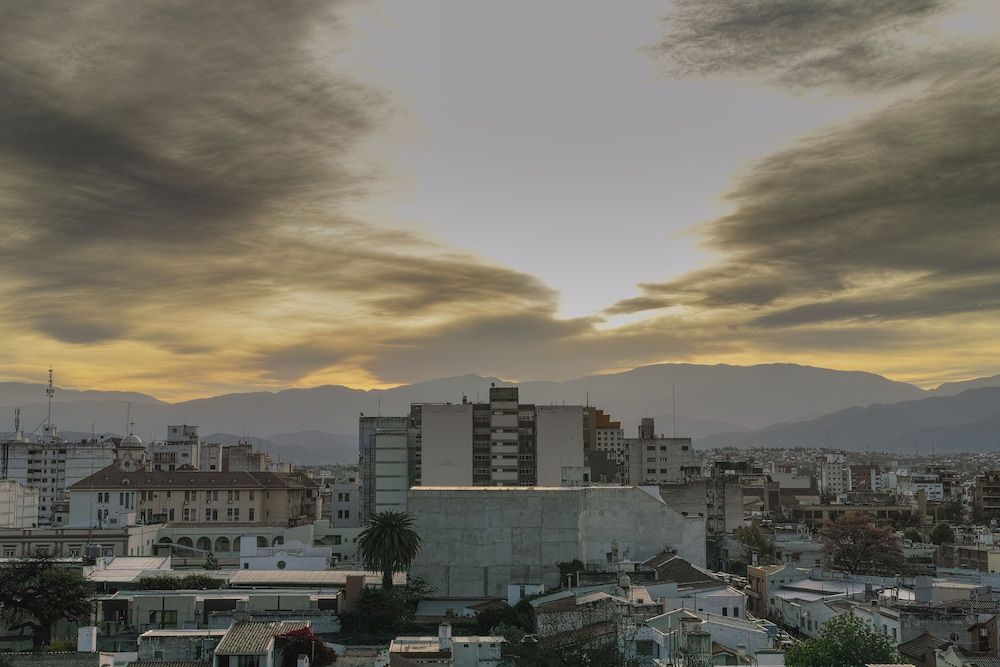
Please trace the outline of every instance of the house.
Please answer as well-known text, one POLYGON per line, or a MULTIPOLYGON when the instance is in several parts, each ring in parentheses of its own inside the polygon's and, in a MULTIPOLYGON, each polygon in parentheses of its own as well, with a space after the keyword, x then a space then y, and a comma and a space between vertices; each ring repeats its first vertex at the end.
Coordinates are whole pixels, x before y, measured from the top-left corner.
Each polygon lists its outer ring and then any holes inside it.
POLYGON ((440 624, 438 636, 398 637, 391 642, 389 649, 389 667, 433 666, 464 667, 496 667, 500 661, 502 644, 506 641, 503 637, 485 636, 452 636, 451 625, 447 622, 440 624))
POLYGON ((233 623, 214 650, 212 667, 278 667, 275 652, 275 638, 288 633, 310 627, 308 622, 292 621, 266 622, 245 621, 233 623))

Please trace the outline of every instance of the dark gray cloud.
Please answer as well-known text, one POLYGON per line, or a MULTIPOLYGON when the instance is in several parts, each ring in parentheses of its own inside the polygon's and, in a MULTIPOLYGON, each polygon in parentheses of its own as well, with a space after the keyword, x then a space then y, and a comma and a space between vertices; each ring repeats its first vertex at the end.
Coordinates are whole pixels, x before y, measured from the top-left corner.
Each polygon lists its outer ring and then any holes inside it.
POLYGON ((991 40, 970 39, 958 44, 937 38, 918 48, 907 30, 954 5, 940 0, 802 2, 795 0, 748 3, 680 1, 668 21, 670 32, 662 47, 682 74, 762 74, 782 84, 880 89, 896 83, 915 83, 911 93, 859 119, 821 131, 753 164, 727 196, 732 213, 702 226, 707 245, 723 253, 721 262, 666 283, 641 285, 642 294, 613 305, 609 313, 628 313, 678 306, 724 314, 741 336, 753 337, 752 329, 764 328, 778 345, 778 330, 799 327, 806 339, 837 347, 836 336, 863 330, 872 335, 882 323, 897 321, 924 322, 964 316, 995 316, 1000 310, 1000 120, 1000 51, 991 40))
POLYGON ((835 84, 866 87, 905 82, 925 71, 908 60, 920 56, 904 47, 902 33, 953 6, 952 0, 763 0, 756 2, 721 0, 676 0, 665 20, 667 34, 656 50, 667 57, 675 74, 683 76, 758 73, 790 85, 802 86, 835 84))
POLYGON ((615 305, 612 312, 629 312, 678 305, 706 308, 735 307, 755 309, 753 324, 770 326, 860 318, 912 319, 997 309, 1000 286, 1000 144, 1000 76, 963 79, 924 96, 899 102, 863 119, 804 139, 789 149, 759 161, 728 196, 734 212, 705 226, 708 244, 724 253, 727 260, 666 284, 643 286, 644 295, 615 305))
MULTIPOLYGON (((7 311, 23 325, 68 344, 137 339, 177 354, 203 353, 213 347, 193 322, 214 326, 206 317, 242 323, 248 339, 274 318, 284 318, 293 338, 299 324, 281 309, 305 299, 299 319, 334 332, 350 324, 345 309, 361 321, 387 311, 400 318, 456 309, 456 303, 492 301, 512 307, 554 305, 554 293, 534 278, 439 248, 418 236, 348 219, 342 205, 362 195, 376 174, 355 168, 355 147, 389 112, 380 95, 332 72, 340 35, 335 3, 316 0, 252 1, 231 4, 182 2, 5 3, 0 29, 0 244, 7 311)), ((291 375, 309 370, 305 359, 334 363, 338 358, 309 351, 284 353, 291 375)))

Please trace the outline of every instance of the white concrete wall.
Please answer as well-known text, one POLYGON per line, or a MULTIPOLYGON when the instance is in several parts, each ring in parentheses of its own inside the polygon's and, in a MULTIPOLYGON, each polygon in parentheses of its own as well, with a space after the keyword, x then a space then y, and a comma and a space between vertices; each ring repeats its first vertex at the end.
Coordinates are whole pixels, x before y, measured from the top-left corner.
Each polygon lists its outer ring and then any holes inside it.
POLYGON ((579 406, 536 406, 536 434, 537 486, 559 486, 562 481, 562 468, 567 467, 580 467, 584 466, 583 443, 583 408, 579 406))
POLYGON ((409 487, 409 479, 407 445, 407 434, 387 433, 378 433, 375 437, 375 512, 390 511, 405 511, 407 507, 407 491, 409 487))
POLYGON ((36 526, 38 521, 39 503, 40 495, 38 489, 26 486, 15 480, 0 480, 0 528, 31 528, 36 526))
POLYGON ((472 404, 441 405, 437 404, 426 404, 422 406, 421 465, 421 486, 471 486, 473 478, 473 408, 472 404))
POLYGON ((558 563, 579 558, 589 565, 605 567, 612 540, 628 544, 632 560, 642 560, 660 552, 666 545, 676 548, 682 557, 700 566, 705 564, 705 520, 684 517, 653 496, 637 488, 604 486, 571 488, 498 487, 468 488, 414 487, 410 492, 409 510, 415 517, 424 545, 409 574, 426 579, 439 596, 505 596, 508 584, 524 581, 541 582, 553 587, 558 584, 558 563))

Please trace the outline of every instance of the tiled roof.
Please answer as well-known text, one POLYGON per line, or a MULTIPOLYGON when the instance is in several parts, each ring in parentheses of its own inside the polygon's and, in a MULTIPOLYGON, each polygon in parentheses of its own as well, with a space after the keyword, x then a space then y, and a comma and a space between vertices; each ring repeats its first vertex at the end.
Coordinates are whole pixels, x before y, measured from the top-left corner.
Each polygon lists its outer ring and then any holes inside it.
POLYGON ((318 488, 318 483, 304 476, 286 473, 236 471, 232 472, 190 471, 136 471, 126 472, 112 465, 78 482, 69 488, 78 490, 93 489, 120 489, 124 487, 136 489, 202 489, 206 488, 219 489, 285 489, 318 488))
POLYGON ((899 651, 904 657, 922 660, 928 653, 932 653, 937 649, 941 649, 945 648, 951 644, 950 640, 942 639, 925 631, 924 633, 913 639, 899 645, 899 651))
POLYGON ((228 655, 259 655, 267 652, 275 636, 310 626, 308 622, 289 621, 273 622, 251 622, 234 623, 215 649, 217 654, 228 655))

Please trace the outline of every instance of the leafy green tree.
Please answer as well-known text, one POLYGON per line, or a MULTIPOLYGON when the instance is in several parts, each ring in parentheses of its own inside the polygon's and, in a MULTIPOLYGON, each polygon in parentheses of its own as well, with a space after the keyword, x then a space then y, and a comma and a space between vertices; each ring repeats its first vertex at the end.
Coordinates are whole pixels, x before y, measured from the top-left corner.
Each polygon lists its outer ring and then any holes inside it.
POLYGON ((222 569, 220 565, 217 558, 214 553, 209 552, 206 558, 204 565, 204 569, 209 570, 217 570, 222 569))
POLYGON ((827 558, 832 568, 853 574, 891 574, 898 572, 900 565, 904 560, 899 542, 893 530, 887 527, 881 527, 874 525, 871 515, 861 512, 849 512, 832 521, 827 521, 820 532, 827 558))
POLYGON ((574 559, 571 561, 567 561, 556 563, 560 573, 560 586, 565 585, 570 576, 575 576, 578 572, 586 569, 584 563, 579 559, 574 559))
POLYGON ((512 606, 504 605, 485 609, 476 613, 477 629, 478 635, 489 635, 493 633, 495 628, 501 625, 519 628, 523 634, 535 632, 535 628, 533 611, 529 602, 523 600, 512 606))
POLYGON ((419 552, 423 541, 414 529, 414 518, 406 512, 385 511, 372 514, 357 539, 357 549, 363 564, 368 570, 382 572, 382 588, 388 592, 393 586, 393 573, 406 571, 419 552))
POLYGON ((139 588, 145 590, 212 590, 221 589, 225 583, 225 580, 202 574, 193 574, 182 576, 158 575, 145 577, 141 577, 137 582, 139 588))
POLYGON ((11 632, 31 628, 33 647, 38 650, 52 642, 52 629, 57 622, 64 619, 73 622, 89 622, 91 610, 91 600, 95 590, 93 584, 85 578, 79 570, 58 564, 49 557, 34 557, 7 562, 0 566, 0 620, 6 623, 11 632))
POLYGON ((354 637, 369 637, 394 636, 413 623, 417 606, 420 599, 425 598, 434 591, 420 578, 414 578, 409 580, 405 586, 388 590, 372 588, 363 588, 358 604, 351 610, 340 614, 342 634, 354 637))
POLYGON ((940 522, 931 531, 930 536, 932 543, 936 545, 947 544, 955 543, 956 536, 952 527, 947 522, 940 522))
POLYGON ((736 538, 744 547, 748 560, 752 553, 757 553, 761 558, 774 556, 776 551, 774 542, 765 534, 757 524, 749 526, 739 526, 735 532, 736 538))
POLYGON ((904 533, 904 537, 914 543, 923 543, 923 536, 920 531, 913 527, 907 529, 904 533))
POLYGON ((890 664, 899 663, 902 659, 891 639, 884 635, 851 614, 843 614, 825 623, 818 638, 804 641, 794 645, 785 653, 785 666, 790 667, 863 667, 868 664, 890 664))

